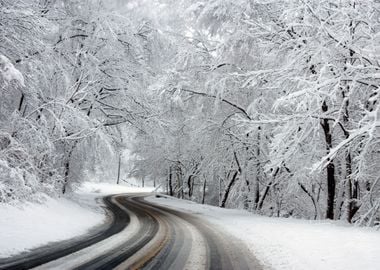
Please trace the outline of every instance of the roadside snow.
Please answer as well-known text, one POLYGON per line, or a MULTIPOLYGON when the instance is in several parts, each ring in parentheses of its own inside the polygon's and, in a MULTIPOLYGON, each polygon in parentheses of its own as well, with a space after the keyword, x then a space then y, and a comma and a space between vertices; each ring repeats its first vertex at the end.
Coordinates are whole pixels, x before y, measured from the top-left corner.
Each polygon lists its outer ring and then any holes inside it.
POLYGON ((221 209, 217 207, 202 205, 187 201, 166 197, 157 198, 152 196, 146 200, 197 215, 243 241, 262 263, 266 269, 287 270, 323 270, 328 269, 339 270, 362 269, 371 270, 380 269, 380 232, 370 229, 353 227, 326 221, 310 221, 291 219, 262 217, 242 210, 221 209))
POLYGON ((110 183, 94 183, 86 182, 79 188, 77 192, 66 197, 58 199, 47 197, 45 203, 34 203, 28 202, 18 206, 0 205, 0 258, 9 257, 34 248, 53 242, 65 240, 85 234, 92 228, 105 222, 106 218, 104 210, 101 208, 102 202, 100 198, 110 194, 127 193, 150 192, 154 188, 140 188, 109 184, 110 183))
POLYGON ((103 222, 105 219, 104 213, 95 211, 68 199, 63 198, 59 199, 46 198, 46 200, 43 204, 35 203, 25 203, 21 207, 2 205, 0 208, 0 257, 8 257, 16 254, 48 243, 48 242, 64 240, 86 233, 90 228, 103 222))
POLYGON ((129 193, 147 193, 151 192, 155 189, 151 187, 131 187, 123 185, 119 185, 107 183, 103 183, 85 182, 79 187, 78 192, 81 193, 92 193, 106 195, 112 194, 129 193))

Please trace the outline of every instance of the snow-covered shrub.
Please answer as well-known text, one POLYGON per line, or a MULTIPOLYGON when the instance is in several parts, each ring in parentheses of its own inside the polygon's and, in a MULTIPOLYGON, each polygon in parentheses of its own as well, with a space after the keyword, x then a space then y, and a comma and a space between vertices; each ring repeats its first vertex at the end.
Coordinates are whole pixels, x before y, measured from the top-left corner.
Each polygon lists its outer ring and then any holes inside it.
POLYGON ((6 203, 16 199, 20 196, 20 198, 25 197, 28 188, 25 184, 23 176, 23 171, 20 169, 10 167, 6 161, 0 159, 0 203, 6 203))
POLYGON ((28 199, 35 198, 35 195, 39 193, 55 194, 58 189, 56 185, 62 178, 59 174, 55 163, 57 155, 56 150, 49 134, 49 127, 41 116, 38 120, 25 118, 16 111, 12 113, 9 112, 7 117, 0 121, 0 163, 1 161, 0 186, 1 202, 9 202, 13 200, 28 199))

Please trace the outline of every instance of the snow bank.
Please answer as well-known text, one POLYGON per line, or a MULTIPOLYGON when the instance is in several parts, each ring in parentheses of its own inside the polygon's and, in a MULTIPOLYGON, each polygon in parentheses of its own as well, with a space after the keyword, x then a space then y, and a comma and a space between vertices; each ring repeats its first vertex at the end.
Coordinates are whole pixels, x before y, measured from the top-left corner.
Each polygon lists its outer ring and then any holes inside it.
POLYGON ((198 204, 187 201, 164 197, 159 198, 149 197, 147 200, 198 215, 245 242, 249 248, 264 265, 266 269, 290 270, 323 270, 327 269, 342 270, 359 269, 374 270, 380 268, 380 233, 372 229, 347 226, 331 222, 319 221, 312 221, 278 218, 271 218, 255 215, 245 211, 226 209, 198 204))
POLYGON ((151 192, 154 188, 147 188, 129 187, 122 185, 115 185, 107 183, 99 183, 85 182, 76 193, 72 194, 68 197, 59 199, 54 199, 47 197, 43 204, 35 203, 25 203, 20 207, 0 204, 0 257, 7 257, 53 242, 65 240, 84 234, 94 227, 104 222, 106 217, 104 211, 96 201, 97 199, 110 194, 151 192))
POLYGON ((46 198, 45 204, 33 203, 26 203, 21 207, 5 205, 0 205, 0 257, 8 257, 16 254, 48 243, 48 242, 64 240, 84 234, 92 227, 102 223, 105 219, 104 212, 98 208, 98 212, 89 207, 85 207, 83 202, 81 205, 71 200, 62 198, 58 199, 46 198))

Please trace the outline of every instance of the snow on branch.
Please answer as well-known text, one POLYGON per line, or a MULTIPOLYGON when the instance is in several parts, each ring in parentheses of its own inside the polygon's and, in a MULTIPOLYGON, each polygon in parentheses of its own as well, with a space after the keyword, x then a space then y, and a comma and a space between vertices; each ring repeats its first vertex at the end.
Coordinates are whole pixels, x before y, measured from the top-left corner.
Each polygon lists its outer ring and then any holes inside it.
POLYGON ((342 148, 346 147, 348 145, 355 139, 361 136, 366 133, 368 133, 372 130, 370 126, 366 126, 357 130, 353 133, 346 139, 341 142, 329 152, 329 154, 325 156, 317 163, 312 167, 312 172, 314 172, 320 169, 324 169, 326 167, 330 160, 334 159, 334 158, 342 148))
POLYGON ((3 55, 0 54, 0 74, 4 81, 7 86, 10 82, 15 81, 20 85, 25 88, 24 78, 20 71, 16 69, 9 59, 3 55))

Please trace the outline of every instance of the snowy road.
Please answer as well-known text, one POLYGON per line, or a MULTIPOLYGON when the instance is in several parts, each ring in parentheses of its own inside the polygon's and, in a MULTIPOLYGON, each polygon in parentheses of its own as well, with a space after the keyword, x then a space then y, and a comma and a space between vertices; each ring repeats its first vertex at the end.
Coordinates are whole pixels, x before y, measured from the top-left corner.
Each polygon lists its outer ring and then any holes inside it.
POLYGON ((113 221, 106 225, 79 239, 64 242, 60 244, 38 249, 30 253, 7 260, 0 261, 0 269, 63 269, 213 269, 261 269, 260 265, 254 257, 239 247, 240 242, 222 232, 216 230, 204 221, 192 215, 170 209, 145 201, 144 196, 140 195, 118 195, 106 197, 104 200, 107 207, 114 215, 113 221))

